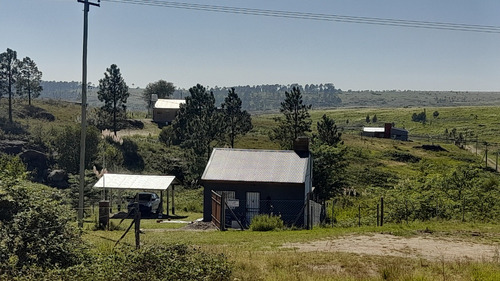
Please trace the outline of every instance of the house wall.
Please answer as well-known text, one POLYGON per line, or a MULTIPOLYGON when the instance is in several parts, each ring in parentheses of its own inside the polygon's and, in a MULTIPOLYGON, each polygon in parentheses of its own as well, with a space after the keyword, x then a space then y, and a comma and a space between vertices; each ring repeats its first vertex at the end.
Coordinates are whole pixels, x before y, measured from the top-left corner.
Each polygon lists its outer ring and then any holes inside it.
MULTIPOLYGON (((204 181, 204 213, 203 220, 207 222, 211 220, 211 190, 218 191, 235 191, 235 198, 240 200, 238 207, 233 211, 244 218, 246 210, 246 206, 247 192, 259 192, 261 201, 259 213, 266 213, 281 214, 285 223, 293 223, 303 206, 305 201, 305 184, 289 184, 267 183, 223 182, 209 181, 204 181)), ((298 220, 299 225, 303 223, 303 218, 298 220)))
POLYGON ((174 109, 158 108, 154 108, 153 111, 153 121, 159 123, 170 123, 174 120, 179 109, 174 109))

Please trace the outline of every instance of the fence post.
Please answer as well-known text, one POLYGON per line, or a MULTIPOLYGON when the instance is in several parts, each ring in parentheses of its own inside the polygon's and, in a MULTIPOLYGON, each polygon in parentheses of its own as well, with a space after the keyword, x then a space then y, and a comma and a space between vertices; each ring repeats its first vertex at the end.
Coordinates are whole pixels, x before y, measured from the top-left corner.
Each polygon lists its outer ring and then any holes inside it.
POLYGON ((134 205, 136 213, 134 220, 135 218, 135 237, 136 249, 140 249, 140 225, 141 213, 139 207, 139 203, 137 202, 136 201, 134 205))
POLYGON ((358 227, 362 226, 361 225, 361 206, 359 203, 358 208, 358 227))
POLYGON ((381 199, 380 205, 381 203, 380 219, 380 226, 383 226, 384 222, 384 201, 382 196, 381 198, 380 201, 381 199))
POLYGON ((334 227, 334 213, 335 199, 332 199, 332 219, 331 217, 332 221, 332 227, 334 227))
POLYGON ((307 211, 305 215, 306 215, 306 225, 307 223, 306 229, 310 230, 311 228, 311 222, 310 217, 311 219, 310 213, 311 209, 310 208, 310 193, 308 193, 306 197, 306 209, 307 211))
POLYGON ((380 219, 379 210, 380 206, 377 202, 376 218, 376 223, 377 227, 380 226, 380 219))
POLYGON ((226 194, 225 192, 221 192, 221 213, 220 226, 220 230, 222 231, 226 230, 225 225, 225 216, 226 198, 226 194))

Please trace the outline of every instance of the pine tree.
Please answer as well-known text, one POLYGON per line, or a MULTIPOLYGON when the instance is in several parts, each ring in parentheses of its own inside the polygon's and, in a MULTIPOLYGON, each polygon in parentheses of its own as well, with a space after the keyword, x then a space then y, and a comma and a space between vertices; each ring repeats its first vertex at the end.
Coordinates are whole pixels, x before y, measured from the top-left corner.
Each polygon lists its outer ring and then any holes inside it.
POLYGON ((293 87, 291 92, 285 92, 285 100, 281 104, 280 112, 285 116, 282 117, 277 117, 273 119, 278 123, 278 126, 273 129, 270 136, 271 140, 278 141, 283 149, 289 149, 293 147, 294 140, 301 136, 305 135, 309 132, 311 132, 311 122, 308 110, 311 109, 311 105, 304 105, 302 95, 298 87, 293 87))
POLYGON ((126 113, 126 103, 129 96, 128 88, 116 64, 112 64, 104 73, 105 77, 99 80, 99 84, 98 97, 99 101, 104 102, 104 104, 101 108, 101 112, 102 112, 108 115, 112 115, 113 131, 116 136, 118 118, 125 119, 126 113))
POLYGON ((28 96, 28 104, 31 105, 32 98, 38 97, 43 89, 41 85, 42 72, 38 68, 35 62, 28 57, 25 57, 19 64, 18 76, 17 81, 16 91, 19 96, 28 96))
POLYGON ((19 62, 17 58, 17 52, 12 50, 8 48, 5 52, 0 54, 0 76, 1 86, 0 90, 2 93, 6 92, 9 97, 9 122, 11 123, 13 122, 12 113, 12 99, 13 87, 15 87, 16 80, 18 69, 18 64, 19 62))
POLYGON ((248 132, 253 128, 251 121, 251 117, 249 113, 241 108, 242 106, 242 101, 235 92, 235 88, 231 88, 228 93, 228 95, 225 99, 224 103, 221 105, 222 109, 222 114, 224 130, 224 135, 227 140, 232 148, 234 148, 234 142, 235 138, 239 135, 244 135, 248 132))
POLYGON ((212 92, 207 92, 206 88, 199 84, 189 89, 190 96, 186 97, 186 103, 181 105, 180 109, 175 119, 172 124, 174 134, 176 139, 183 147, 192 149, 197 156, 209 158, 211 151, 211 143, 220 136, 221 128, 220 114, 217 111, 215 104, 215 99, 212 92))

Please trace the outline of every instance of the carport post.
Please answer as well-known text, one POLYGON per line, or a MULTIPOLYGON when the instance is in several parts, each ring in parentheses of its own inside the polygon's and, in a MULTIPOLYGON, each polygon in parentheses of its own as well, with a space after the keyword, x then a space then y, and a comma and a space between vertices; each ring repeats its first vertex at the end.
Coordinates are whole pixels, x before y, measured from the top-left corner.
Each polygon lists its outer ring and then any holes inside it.
POLYGON ((174 199, 175 185, 172 185, 172 215, 175 215, 175 210, 174 199))
POLYGON ((169 214, 169 190, 167 187, 166 194, 166 215, 168 218, 169 214))

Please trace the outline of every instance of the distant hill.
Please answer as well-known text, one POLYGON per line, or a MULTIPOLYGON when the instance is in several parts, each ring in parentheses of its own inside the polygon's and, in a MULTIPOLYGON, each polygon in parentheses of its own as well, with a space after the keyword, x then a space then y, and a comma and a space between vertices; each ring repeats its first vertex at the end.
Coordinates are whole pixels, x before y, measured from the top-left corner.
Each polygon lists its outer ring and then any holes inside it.
MULTIPOLYGON (((373 91, 369 90, 363 91, 342 91, 329 82, 325 84, 306 84, 305 86, 297 84, 283 85, 278 84, 250 86, 234 86, 236 92, 242 100, 242 108, 254 113, 271 112, 279 110, 280 105, 285 96, 285 91, 289 91, 294 87, 300 87, 305 104, 312 104, 313 108, 360 107, 417 107, 434 106, 438 107, 453 106, 500 105, 500 92, 439 91, 424 91, 402 90, 373 91)), ((77 102, 81 102, 81 86, 80 82, 48 81, 42 81, 43 91, 40 98, 77 102)), ((128 109, 134 111, 145 111, 145 103, 142 99, 142 88, 130 88, 130 96, 127 102, 128 109)), ((231 87, 215 87, 208 90, 213 92, 216 100, 216 104, 220 106, 231 87)), ((97 100, 97 88, 91 84, 88 89, 88 95, 87 99, 90 106, 99 107, 102 103, 97 100)), ((177 89, 172 98, 184 98, 190 93, 185 89, 177 89)))

